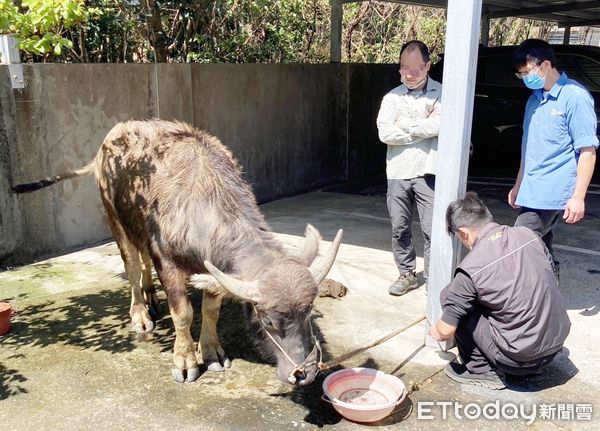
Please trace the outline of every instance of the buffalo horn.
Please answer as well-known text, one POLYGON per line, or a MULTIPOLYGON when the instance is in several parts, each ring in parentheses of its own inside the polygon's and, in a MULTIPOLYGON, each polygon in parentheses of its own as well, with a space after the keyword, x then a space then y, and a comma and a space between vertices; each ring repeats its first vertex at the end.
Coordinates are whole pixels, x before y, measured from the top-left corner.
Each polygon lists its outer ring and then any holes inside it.
POLYGON ((259 296, 258 281, 247 281, 239 280, 224 273, 207 261, 203 261, 206 268, 224 288, 234 295, 247 301, 255 303, 259 302, 259 296))
POLYGON ((321 283, 331 268, 333 264, 339 248, 341 241, 343 233, 343 229, 339 229, 329 249, 324 257, 318 262, 313 264, 309 268, 314 278, 317 285, 321 283))

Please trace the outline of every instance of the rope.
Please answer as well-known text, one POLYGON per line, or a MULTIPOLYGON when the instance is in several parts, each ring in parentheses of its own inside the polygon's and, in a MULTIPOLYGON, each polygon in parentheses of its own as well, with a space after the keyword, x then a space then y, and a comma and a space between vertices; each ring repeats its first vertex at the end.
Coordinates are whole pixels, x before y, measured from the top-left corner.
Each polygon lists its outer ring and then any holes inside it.
POLYGON ((274 338, 267 329, 263 327, 264 331, 276 346, 284 355, 292 365, 296 368, 298 368, 298 366, 293 360, 281 346, 274 338))
POLYGON ((420 382, 410 381, 408 385, 407 396, 412 394, 412 393, 420 390, 421 388, 427 384, 429 384, 433 377, 442 372, 444 368, 440 368, 432 374, 424 379, 420 382))
POLYGON ((295 362, 275 339, 270 333, 262 322, 258 314, 256 307, 253 307, 256 315, 263 330, 275 345, 283 354, 288 361, 295 367, 288 378, 291 383, 296 381, 295 375, 297 371, 304 371, 307 366, 313 366, 315 362, 306 363, 308 359, 312 354, 315 348, 320 356, 316 364, 320 372, 327 370, 345 361, 350 358, 362 353, 371 348, 381 344, 426 319, 426 315, 423 315, 413 322, 382 337, 361 348, 357 349, 333 359, 325 363, 322 362, 322 350, 319 342, 313 331, 312 323, 309 319, 309 325, 311 333, 311 337, 313 342, 313 349, 301 364, 296 364, 295 362))
POLYGON ((313 343, 313 348, 309 354, 306 357, 302 363, 296 364, 295 362, 275 339, 268 330, 261 320, 256 307, 253 308, 262 329, 290 363, 294 366, 294 368, 288 377, 288 381, 292 384, 296 382, 296 375, 298 371, 303 372, 305 371, 306 367, 321 364, 322 358, 322 350, 318 339, 314 334, 312 323, 312 319, 309 319, 309 326, 311 334, 311 339, 313 343), (315 349, 318 353, 318 361, 307 362, 308 358, 312 356, 315 349))
POLYGON ((343 362, 350 358, 362 353, 371 348, 381 344, 426 319, 424 314, 415 321, 382 337, 372 342, 366 346, 355 350, 343 355, 337 357, 325 363, 319 362, 318 367, 320 371, 324 371, 330 369, 330 368, 343 362))

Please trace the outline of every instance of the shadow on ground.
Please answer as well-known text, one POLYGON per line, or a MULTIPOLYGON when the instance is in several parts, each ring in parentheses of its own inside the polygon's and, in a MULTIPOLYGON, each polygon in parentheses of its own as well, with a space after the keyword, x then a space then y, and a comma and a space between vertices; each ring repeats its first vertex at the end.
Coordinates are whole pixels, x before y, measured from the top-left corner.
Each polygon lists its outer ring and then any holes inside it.
POLYGON ((18 372, 18 370, 8 368, 1 364, 0 365, 0 401, 12 396, 20 394, 27 393, 26 389, 22 387, 21 383, 25 382, 27 378, 18 372))
POLYGON ((512 376, 508 376, 507 381, 507 388, 517 392, 537 392, 554 387, 562 386, 574 377, 580 371, 569 358, 569 350, 564 348, 544 370, 540 373, 542 374, 522 377, 512 376))
MULTIPOLYGON (((164 313, 157 319, 154 331, 148 334, 137 334, 132 331, 128 310, 130 298, 128 289, 107 290, 59 297, 17 308, 11 331, 1 339, 2 347, 14 353, 9 359, 31 353, 31 348, 42 348, 56 344, 76 347, 87 350, 117 353, 133 351, 141 343, 153 343, 162 352, 172 352, 175 334, 170 316, 164 313)), ((260 353, 248 328, 244 304, 224 302, 218 324, 218 333, 223 347, 231 360, 240 359, 251 363, 274 364, 271 360, 260 353)), ((292 399, 308 408, 311 423, 339 423, 340 417, 328 404, 321 401, 321 384, 324 376, 320 375, 315 383, 305 390, 293 391, 292 399)), ((21 384, 28 379, 17 370, 0 366, 0 400, 28 392, 21 384)), ((201 312, 202 292, 190 288, 189 296, 195 311, 191 331, 194 339, 198 341, 201 327, 201 312)), ((319 312, 315 310, 313 330, 322 343, 324 361, 331 359, 325 340, 318 326, 319 312)), ((164 293, 160 291, 162 310, 167 309, 164 293)))
POLYGON ((126 291, 118 291, 104 290, 96 293, 70 297, 63 300, 49 300, 17 309, 17 313, 13 320, 11 332, 5 336, 2 344, 6 347, 11 347, 14 351, 18 351, 20 346, 44 347, 49 345, 58 343, 78 346, 85 349, 102 350, 116 352, 131 351, 134 347, 134 334, 127 334, 128 316, 127 304, 129 299, 126 291))
MULTIPOLYGON (((61 300, 49 300, 19 308, 13 317, 11 332, 2 338, 2 345, 18 351, 20 346, 43 347, 57 343, 76 346, 84 349, 101 350, 115 353, 132 351, 141 340, 158 344, 163 352, 172 350, 175 336, 170 316, 164 313, 157 319, 155 330, 147 334, 137 334, 131 331, 128 305, 130 300, 128 290, 108 290, 68 297, 61 300)), ((255 360, 258 356, 253 350, 253 345, 245 323, 243 307, 236 303, 228 303, 223 306, 219 322, 218 329, 224 347, 234 359, 255 360)), ((189 296, 195 311, 191 330, 195 339, 199 336, 201 317, 201 293, 191 289, 189 296)), ((162 303, 163 309, 167 309, 166 302, 163 298, 162 303)))

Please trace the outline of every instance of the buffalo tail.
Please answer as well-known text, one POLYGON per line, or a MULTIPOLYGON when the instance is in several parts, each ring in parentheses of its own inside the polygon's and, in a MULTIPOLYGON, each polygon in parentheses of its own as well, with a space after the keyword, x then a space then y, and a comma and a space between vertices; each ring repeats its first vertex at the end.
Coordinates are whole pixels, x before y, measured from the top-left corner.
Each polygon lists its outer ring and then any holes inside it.
POLYGON ((68 171, 58 175, 39 180, 34 182, 15 185, 10 189, 14 193, 19 194, 32 192, 51 185, 57 182, 76 177, 89 175, 95 172, 95 162, 93 159, 89 164, 79 169, 68 171))

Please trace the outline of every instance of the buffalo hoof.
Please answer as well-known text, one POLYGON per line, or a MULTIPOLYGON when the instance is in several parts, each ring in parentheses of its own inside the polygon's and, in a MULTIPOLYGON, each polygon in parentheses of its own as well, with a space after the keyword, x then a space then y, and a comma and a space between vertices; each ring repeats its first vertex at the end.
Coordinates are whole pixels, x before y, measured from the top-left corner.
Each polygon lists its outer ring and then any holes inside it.
POLYGON ((133 328, 136 333, 141 334, 145 333, 150 332, 154 329, 154 322, 150 320, 151 321, 147 321, 144 323, 141 322, 133 323, 133 328))
POLYGON ((217 361, 210 361, 205 364, 208 371, 217 372, 224 372, 225 370, 225 368, 217 361))
POLYGON ((198 379, 200 375, 200 371, 199 367, 197 367, 189 370, 188 369, 187 376, 187 382, 192 382, 198 379))
POLYGON ((172 375, 175 381, 179 383, 190 382, 197 380, 200 375, 200 369, 197 367, 187 370, 182 370, 175 368, 172 369, 172 375))
POLYGON ((131 306, 130 310, 130 314, 133 328, 135 332, 140 334, 150 332, 154 329, 154 323, 144 303, 136 303, 131 306))
POLYGON ((184 383, 185 381, 185 376, 183 370, 177 369, 178 368, 173 368, 172 371, 172 375, 175 381, 179 383, 184 383))

